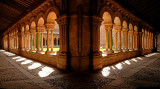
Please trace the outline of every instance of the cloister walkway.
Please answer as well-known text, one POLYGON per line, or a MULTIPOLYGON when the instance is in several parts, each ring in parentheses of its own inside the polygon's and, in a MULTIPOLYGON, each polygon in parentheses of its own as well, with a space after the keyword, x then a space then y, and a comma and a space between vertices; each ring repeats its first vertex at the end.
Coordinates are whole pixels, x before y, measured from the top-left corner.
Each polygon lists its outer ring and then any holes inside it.
POLYGON ((93 72, 78 73, 74 72, 65 71, 56 69, 57 68, 51 67, 46 65, 18 55, 8 52, 4 50, 0 50, 0 88, 15 89, 46 89, 98 89, 96 88, 105 89, 134 89, 138 87, 160 87, 160 54, 159 52, 155 53, 152 53, 144 56, 132 58, 113 65, 109 66, 97 71, 93 72))

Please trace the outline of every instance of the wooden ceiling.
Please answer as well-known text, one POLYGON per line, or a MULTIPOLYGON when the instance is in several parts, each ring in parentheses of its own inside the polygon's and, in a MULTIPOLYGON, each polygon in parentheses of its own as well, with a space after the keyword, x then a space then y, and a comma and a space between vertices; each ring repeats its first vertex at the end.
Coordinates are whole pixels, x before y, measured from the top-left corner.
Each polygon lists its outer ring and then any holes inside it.
POLYGON ((46 0, 0 0, 0 33, 2 33, 6 30, 12 25, 24 16, 35 8, 39 5, 45 1, 46 0))
MULTIPOLYGON (((35 8, 39 5, 45 1, 46 0, 0 0, 0 33, 2 33, 12 25, 24 16, 35 8)), ((158 31, 160 31, 160 0, 114 0, 117 2, 122 5, 122 7, 129 10, 130 11, 138 17, 145 21, 153 27, 158 31)))
POLYGON ((160 32, 160 0, 114 0, 116 1, 123 7, 126 9, 128 9, 130 11, 136 16, 140 18, 149 24, 158 31, 160 32))

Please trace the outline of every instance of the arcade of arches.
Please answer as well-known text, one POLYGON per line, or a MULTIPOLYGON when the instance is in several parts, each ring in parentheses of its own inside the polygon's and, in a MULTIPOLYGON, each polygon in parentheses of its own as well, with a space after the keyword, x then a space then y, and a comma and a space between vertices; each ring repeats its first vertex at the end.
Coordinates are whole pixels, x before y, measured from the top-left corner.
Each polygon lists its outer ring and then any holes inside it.
POLYGON ((157 39, 155 29, 119 5, 111 0, 107 0, 102 3, 101 0, 94 0, 97 2, 92 12, 87 7, 90 1, 82 2, 78 2, 74 4, 77 1, 70 2, 68 6, 67 2, 63 3, 59 0, 54 1, 52 0, 47 0, 14 24, 7 30, 3 34, 3 48, 6 50, 41 62, 55 66, 58 68, 67 70, 68 69, 75 71, 81 71, 94 70, 99 69, 105 66, 130 58, 150 53, 156 51, 157 47, 156 43, 157 39), (76 9, 72 9, 77 6, 80 6, 76 9), (82 8, 86 7, 86 9, 82 8))

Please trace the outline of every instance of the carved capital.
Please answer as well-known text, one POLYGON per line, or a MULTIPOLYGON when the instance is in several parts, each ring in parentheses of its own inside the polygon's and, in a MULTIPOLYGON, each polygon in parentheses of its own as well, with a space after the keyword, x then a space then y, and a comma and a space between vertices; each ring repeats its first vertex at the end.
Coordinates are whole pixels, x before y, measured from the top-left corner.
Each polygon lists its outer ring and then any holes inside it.
POLYGON ((54 30, 55 24, 56 23, 46 23, 45 25, 47 30, 54 30))
POLYGON ((63 16, 61 17, 57 19, 56 18, 57 23, 61 26, 69 24, 68 23, 68 17, 67 16, 63 16))
POLYGON ((44 26, 38 26, 37 28, 37 32, 44 32, 44 28, 45 30, 44 26))
POLYGON ((122 27, 123 26, 115 25, 114 24, 114 29, 118 31, 121 31, 122 27))
POLYGON ((30 31, 32 33, 36 33, 36 29, 35 28, 31 28, 30 31))
POLYGON ((104 24, 106 30, 112 30, 113 26, 112 24, 104 24))

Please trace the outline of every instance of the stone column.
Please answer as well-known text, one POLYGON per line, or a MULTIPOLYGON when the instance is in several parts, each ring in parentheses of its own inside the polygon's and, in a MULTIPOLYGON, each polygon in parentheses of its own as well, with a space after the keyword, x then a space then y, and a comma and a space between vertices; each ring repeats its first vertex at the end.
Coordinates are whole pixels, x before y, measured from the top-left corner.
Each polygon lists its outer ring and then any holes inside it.
POLYGON ((134 34, 135 35, 134 38, 135 36, 134 43, 135 41, 134 45, 134 49, 137 50, 138 49, 137 46, 137 38, 138 32, 135 31, 134 34))
POLYGON ((121 46, 121 29, 118 30, 119 36, 119 52, 121 52, 122 51, 121 46))
POLYGON ((119 42, 121 42, 121 37, 118 37, 118 33, 119 33, 119 36, 122 36, 120 34, 122 34, 120 32, 121 31, 121 26, 118 26, 116 25, 114 26, 114 30, 115 30, 116 38, 115 42, 116 44, 115 44, 115 51, 118 51, 118 45, 119 45, 119 51, 121 51, 121 43, 118 43, 118 40, 119 40, 119 42), (118 38, 119 38, 119 39, 118 38))
POLYGON ((131 49, 133 52, 133 46, 134 40, 133 39, 134 35, 133 34, 133 29, 131 32, 131 49))
POLYGON ((43 32, 41 32, 41 52, 45 52, 43 50, 43 32))
POLYGON ((37 35, 37 52, 41 51, 40 50, 39 47, 40 49, 40 43, 39 39, 40 41, 39 36, 40 32, 38 30, 37 35))
POLYGON ((122 30, 123 42, 123 52, 125 52, 127 48, 127 41, 128 43, 127 38, 127 31, 128 29, 127 28, 123 28, 122 30), (126 37, 126 40, 125 39, 126 37), (126 45, 125 43, 126 42, 126 45), (126 46, 126 47, 125 48, 125 46, 126 46))
POLYGON ((49 30, 47 30, 47 49, 46 53, 49 53, 49 30))
POLYGON ((113 26, 111 25, 109 25, 110 38, 110 49, 109 53, 112 53, 113 52, 112 47, 112 32, 113 26))
POLYGON ((130 30, 128 33, 128 49, 130 50, 131 49, 130 46, 130 30))
POLYGON ((30 32, 28 30, 28 52, 30 49, 30 32))
POLYGON ((38 35, 38 51, 40 52, 44 52, 43 49, 43 33, 45 29, 45 27, 43 26, 39 26, 37 27, 38 35), (39 34, 41 34, 41 51, 40 48, 40 44, 39 39, 40 41, 39 36, 39 34))
POLYGON ((125 31, 126 37, 126 51, 128 51, 128 28, 126 32, 125 31))
MULTIPOLYGON (((69 49, 69 44, 68 39, 69 41, 69 37, 68 33, 69 35, 69 30, 68 25, 69 27, 68 22, 68 17, 67 16, 63 16, 57 19, 56 20, 59 26, 60 35, 59 33, 60 39, 60 49, 58 53, 57 52, 58 56, 58 60, 60 61, 57 61, 57 67, 63 69, 70 69, 71 67, 71 62, 69 63, 70 62, 66 60, 70 60, 69 57, 70 54, 69 51, 68 47, 69 49)), ((71 23, 70 25, 72 25, 71 23)))
POLYGON ((31 46, 31 51, 35 51, 35 38, 36 32, 36 28, 31 28, 30 32, 31 34, 31 42, 30 40, 31 46))
POLYGON ((47 52, 45 53, 54 53, 53 46, 54 45, 53 42, 53 32, 55 25, 55 23, 53 22, 48 22, 45 24, 47 31, 47 52), (51 31, 51 52, 49 52, 49 31, 51 31))
POLYGON ((36 37, 36 33, 37 32, 33 33, 33 40, 34 44, 33 51, 36 51, 35 46, 36 40, 35 35, 36 37))
POLYGON ((30 51, 34 50, 33 49, 32 46, 33 34, 34 33, 29 34, 31 35, 30 38, 31 36, 30 41, 30 47, 31 45, 30 49, 31 47, 30 51))
POLYGON ((118 35, 117 37, 118 34, 117 33, 119 32, 115 31, 115 37, 116 35, 115 39, 116 37, 115 42, 115 51, 119 51, 117 50, 118 46, 118 41, 117 43, 118 40, 117 39, 118 35))
POLYGON ((53 30, 51 30, 51 52, 55 52, 53 50, 54 43, 53 45, 53 30))
POLYGON ((106 48, 105 52, 108 52, 108 28, 107 24, 104 24, 106 32, 106 48))

